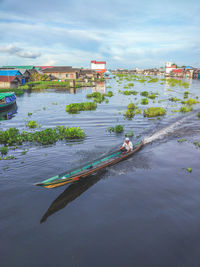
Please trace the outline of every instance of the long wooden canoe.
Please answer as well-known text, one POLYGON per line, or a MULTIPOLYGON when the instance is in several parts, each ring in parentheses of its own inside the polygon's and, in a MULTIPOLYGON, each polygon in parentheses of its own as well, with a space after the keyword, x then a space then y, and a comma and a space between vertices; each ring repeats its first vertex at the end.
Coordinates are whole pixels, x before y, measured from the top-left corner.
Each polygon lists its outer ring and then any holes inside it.
POLYGON ((0 109, 4 109, 12 105, 16 102, 16 95, 12 92, 10 93, 0 93, 0 109))
POLYGON ((131 156, 143 146, 143 142, 141 142, 133 145, 133 149, 131 152, 123 154, 122 151, 115 151, 115 152, 108 155, 100 158, 93 162, 87 164, 77 169, 72 170, 67 172, 63 174, 58 175, 48 179, 36 184, 36 185, 41 186, 47 188, 53 188, 65 185, 80 180, 80 179, 96 172, 107 167, 115 164, 121 161, 126 159, 131 156))

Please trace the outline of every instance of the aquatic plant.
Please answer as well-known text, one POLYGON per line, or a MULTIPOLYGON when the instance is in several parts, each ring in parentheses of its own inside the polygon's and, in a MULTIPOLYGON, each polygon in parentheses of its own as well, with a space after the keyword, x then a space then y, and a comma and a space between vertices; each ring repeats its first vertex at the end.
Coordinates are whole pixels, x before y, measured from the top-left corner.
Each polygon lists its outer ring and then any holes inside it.
POLYGON ((24 90, 16 89, 12 89, 14 88, 10 89, 0 89, 1 94, 2 93, 7 92, 14 92, 16 96, 20 96, 20 95, 24 94, 24 90))
POLYGON ((77 127, 73 127, 57 126, 57 127, 53 129, 49 128, 39 131, 33 132, 22 131, 22 133, 19 133, 19 130, 15 128, 8 128, 10 129, 4 131, 0 131, 0 143, 6 145, 10 145, 8 146, 15 144, 20 145, 24 142, 36 143, 44 145, 56 143, 58 140, 62 140, 67 139, 65 140, 78 139, 82 139, 86 136, 84 132, 81 128, 77 127))
POLYGON ((191 173, 192 171, 192 167, 188 167, 190 168, 187 168, 187 172, 191 173))
POLYGON ((28 128, 32 128, 32 129, 37 127, 37 122, 35 121, 28 121, 28 123, 26 123, 26 125, 28 128))
POLYGON ((133 131, 129 131, 128 133, 125 133, 125 137, 133 137, 134 135, 133 131))
POLYGON ((142 112, 142 110, 140 109, 135 109, 134 112, 136 114, 141 114, 142 112))
POLYGON ((147 98, 143 98, 142 100, 141 98, 141 104, 143 105, 147 105, 149 102, 147 98))
POLYGON ((81 103, 72 103, 66 106, 66 112, 73 114, 79 113, 81 111, 92 110, 96 110, 97 106, 97 104, 93 102, 85 102, 81 103))
POLYGON ((29 111, 27 115, 30 116, 33 114, 30 112, 29 111))
POLYGON ((200 147, 200 142, 199 142, 195 140, 193 143, 195 146, 200 147))
POLYGON ((200 118, 200 112, 198 112, 197 115, 198 118, 200 118))
POLYGON ((138 92, 133 90, 129 90, 123 91, 119 90, 119 94, 120 93, 124 95, 137 95, 138 92))
POLYGON ((7 156, 2 158, 0 156, 0 160, 10 160, 16 158, 12 155, 7 156))
POLYGON ((147 108, 147 110, 144 110, 144 114, 143 112, 144 117, 151 117, 162 116, 166 114, 166 110, 164 108, 158 107, 150 107, 152 108, 147 108))
POLYGON ((169 101, 176 102, 180 101, 181 100, 175 97, 171 97, 170 99, 169 97, 169 101))
POLYGON ((108 130, 110 132, 121 133, 125 130, 124 129, 122 125, 117 125, 114 127, 109 127, 108 130))
POLYGON ((4 146, 2 147, 0 147, 0 151, 2 155, 6 155, 8 152, 8 147, 4 146))
POLYGON ((191 105, 199 103, 200 102, 195 99, 189 98, 191 99, 189 99, 186 101, 185 101, 180 102, 187 105, 191 105))
POLYGON ((159 81, 159 79, 157 78, 152 78, 147 82, 150 83, 154 83, 159 81))
POLYGON ((149 93, 147 91, 143 91, 139 94, 142 96, 148 97, 149 93))
POLYGON ((112 97, 114 95, 112 91, 108 91, 105 95, 105 96, 110 97, 112 97))
POLYGON ((182 139, 178 139, 177 142, 181 143, 187 140, 184 138, 180 138, 182 139))
POLYGON ((134 115, 134 110, 133 109, 129 109, 125 111, 124 116, 129 119, 133 118, 135 114, 134 115))
POLYGON ((184 99, 187 98, 188 98, 189 93, 190 92, 186 91, 184 93, 184 99))
POLYGON ((155 93, 153 93, 147 96, 149 97, 147 98, 154 99, 157 97, 155 93))
POLYGON ((135 109, 137 107, 133 104, 135 103, 129 103, 127 108, 130 109, 135 109))
POLYGON ((182 106, 179 110, 180 112, 185 113, 192 111, 194 109, 192 107, 182 106))
POLYGON ((133 87, 134 85, 134 83, 128 83, 128 87, 133 87))

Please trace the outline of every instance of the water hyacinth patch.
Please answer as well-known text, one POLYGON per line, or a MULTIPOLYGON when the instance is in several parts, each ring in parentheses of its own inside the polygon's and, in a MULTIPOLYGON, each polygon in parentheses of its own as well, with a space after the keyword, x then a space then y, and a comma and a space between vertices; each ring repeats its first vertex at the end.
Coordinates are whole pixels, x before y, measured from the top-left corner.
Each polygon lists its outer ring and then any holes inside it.
POLYGON ((153 93, 147 96, 149 97, 147 98, 154 99, 158 96, 154 93, 153 93))
POLYGON ((125 137, 133 137, 134 135, 133 131, 129 131, 129 132, 125 134, 125 137))
POLYGON ((195 99, 189 98, 191 99, 186 100, 188 101, 183 101, 181 102, 182 104, 191 105, 199 103, 200 102, 195 99))
POLYGON ((25 142, 36 143, 43 145, 52 144, 56 143, 59 140, 83 139, 85 137, 85 133, 84 132, 81 128, 77 127, 72 127, 58 126, 55 128, 48 128, 43 130, 32 132, 23 131, 20 133, 18 129, 14 128, 8 128, 10 129, 4 131, 0 131, 0 144, 9 145, 21 145, 25 142))
POLYGON ((114 127, 109 127, 108 130, 110 133, 113 132, 117 133, 121 133, 125 130, 124 129, 122 125, 117 125, 114 127))
POLYGON ((200 147, 200 142, 199 142, 195 140, 193 143, 196 147, 200 147))
POLYGON ((4 146, 5 147, 0 147, 0 151, 2 155, 6 155, 8 152, 8 147, 4 146))
POLYGON ((198 112, 197 115, 198 118, 200 118, 200 112, 198 112))
POLYGON ((93 102, 85 102, 81 103, 72 103, 66 106, 66 112, 73 114, 79 113, 80 111, 95 110, 96 110, 97 106, 97 104, 93 102))
POLYGON ((37 125, 36 121, 28 121, 28 123, 26 123, 26 125, 28 128, 32 128, 32 129, 37 127, 37 125))
POLYGON ((135 109, 137 107, 133 104, 135 103, 129 103, 127 108, 130 109, 135 109))
POLYGON ((173 102, 177 102, 181 100, 175 97, 171 97, 170 99, 169 97, 169 101, 173 102))
POLYGON ((143 91, 139 94, 142 96, 148 97, 149 93, 147 91, 143 91))
POLYGON ((119 90, 119 94, 120 93, 124 95, 137 95, 138 93, 138 92, 133 90, 129 90, 123 91, 119 90))
POLYGON ((135 114, 134 115, 134 110, 133 109, 129 109, 125 111, 124 116, 129 119, 133 118, 135 114))
POLYGON ((141 98, 141 104, 144 105, 148 105, 149 102, 147 98, 143 98, 142 100, 141 98))
POLYGON ((147 110, 144 110, 144 114, 143 112, 144 117, 151 117, 162 116, 166 114, 166 110, 164 108, 158 107, 150 107, 152 108, 148 108, 147 110))
POLYGON ((183 113, 185 113, 190 112, 194 109, 191 107, 183 106, 178 110, 183 113))

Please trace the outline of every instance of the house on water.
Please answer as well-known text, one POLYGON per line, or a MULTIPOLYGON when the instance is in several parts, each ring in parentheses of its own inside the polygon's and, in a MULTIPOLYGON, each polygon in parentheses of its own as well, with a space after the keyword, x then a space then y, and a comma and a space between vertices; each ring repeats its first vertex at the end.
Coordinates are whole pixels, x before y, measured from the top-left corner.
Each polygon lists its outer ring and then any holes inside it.
POLYGON ((54 78, 55 79, 64 81, 70 79, 78 79, 81 71, 79 68, 73 68, 70 66, 57 66, 55 67, 43 69, 43 73, 48 75, 49 76, 54 78))
POLYGON ((10 89, 11 88, 15 89, 21 84, 21 80, 17 77, 19 76, 0 76, 0 89, 8 89, 6 88, 10 89))

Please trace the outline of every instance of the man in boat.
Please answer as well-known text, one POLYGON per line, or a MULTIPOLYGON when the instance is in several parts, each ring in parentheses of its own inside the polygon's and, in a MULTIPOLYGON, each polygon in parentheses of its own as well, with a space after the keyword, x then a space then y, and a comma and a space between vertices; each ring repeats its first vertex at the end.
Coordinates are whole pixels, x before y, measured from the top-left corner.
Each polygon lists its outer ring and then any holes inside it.
POLYGON ((128 137, 126 138, 125 139, 125 140, 123 144, 120 148, 119 150, 120 150, 125 153, 128 153, 133 150, 133 145, 131 141, 130 141, 128 137))

